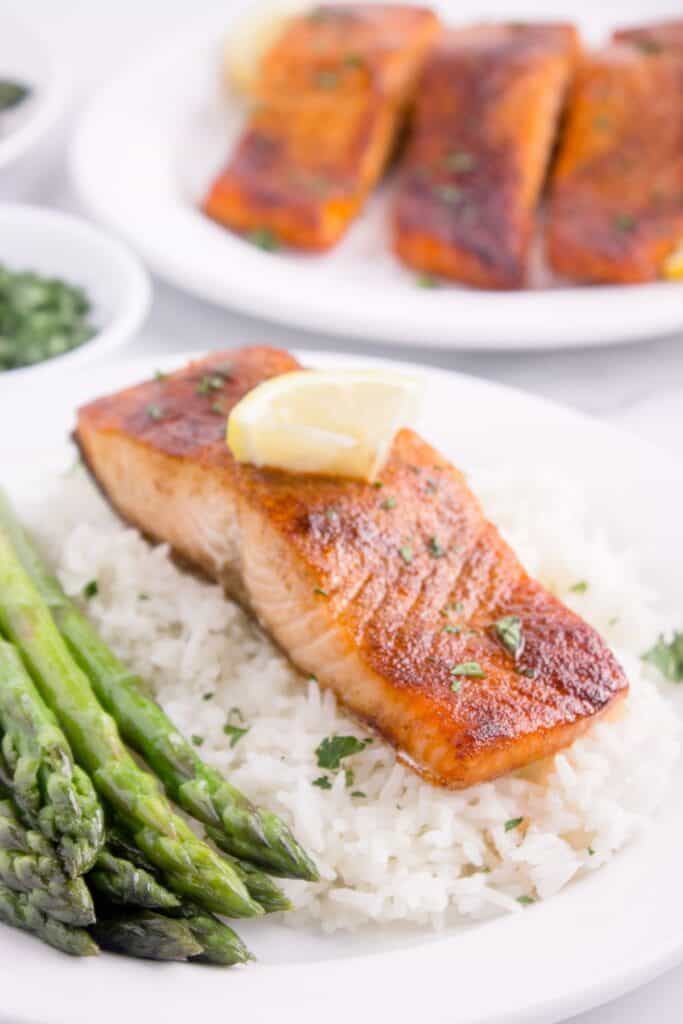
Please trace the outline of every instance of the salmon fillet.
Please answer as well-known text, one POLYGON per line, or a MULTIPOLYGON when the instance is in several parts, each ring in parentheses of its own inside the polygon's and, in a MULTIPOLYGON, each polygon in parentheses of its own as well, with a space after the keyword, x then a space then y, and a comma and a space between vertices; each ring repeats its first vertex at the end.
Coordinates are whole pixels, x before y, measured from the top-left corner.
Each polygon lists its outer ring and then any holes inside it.
POLYGON ((535 214, 579 44, 575 28, 560 24, 485 24, 443 34, 428 60, 420 80, 413 131, 401 175, 393 216, 393 242, 396 255, 411 268, 485 288, 514 289, 525 285, 527 255, 535 214))
POLYGON ((615 42, 625 42, 635 46, 645 52, 650 54, 665 51, 671 51, 683 53, 683 19, 679 20, 666 20, 645 25, 633 26, 615 31, 612 37, 615 42))
POLYGON ((623 671, 598 634, 525 572, 514 554, 485 516, 461 473, 411 430, 403 430, 396 439, 378 487, 356 481, 297 475, 236 463, 225 444, 226 414, 249 389, 266 379, 301 367, 288 353, 272 349, 249 348, 205 357, 163 380, 153 380, 93 402, 79 411, 76 436, 91 471, 119 513, 153 539, 168 542, 181 557, 218 581, 256 616, 298 668, 334 691, 347 708, 397 748, 400 758, 431 782, 455 789, 493 778, 565 747, 628 691, 623 671), (520 616, 524 643, 516 656, 501 643, 493 624, 504 616, 520 616), (472 661, 480 668, 475 677, 452 672, 472 661))
POLYGON ((677 54, 624 43, 613 45, 587 59, 579 71, 570 105, 568 120, 553 176, 546 228, 546 245, 550 263, 556 272, 571 279, 590 282, 638 283, 656 280, 667 257, 683 237, 683 51, 677 54))
POLYGON ((379 179, 392 152, 421 64, 440 26, 436 16, 425 8, 364 4, 323 7, 293 19, 264 60, 260 70, 257 104, 226 168, 215 180, 204 202, 204 211, 212 218, 239 232, 269 232, 280 243, 308 250, 327 250, 339 240, 379 179))

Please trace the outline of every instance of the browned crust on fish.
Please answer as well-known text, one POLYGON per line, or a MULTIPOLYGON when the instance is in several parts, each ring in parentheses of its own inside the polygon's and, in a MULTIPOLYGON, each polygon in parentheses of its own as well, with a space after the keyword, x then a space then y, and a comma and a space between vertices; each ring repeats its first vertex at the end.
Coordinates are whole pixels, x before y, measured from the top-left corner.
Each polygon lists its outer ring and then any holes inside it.
POLYGON ((632 283, 653 281, 659 276, 666 257, 683 237, 683 56, 624 43, 616 44, 586 59, 579 71, 570 104, 568 120, 553 176, 546 231, 547 250, 551 265, 558 274, 583 282, 632 283))
POLYGON ((120 513, 155 539, 168 542, 185 558, 222 581, 259 616, 304 672, 314 672, 322 685, 332 687, 347 707, 398 749, 400 756, 431 782, 454 788, 489 779, 551 754, 567 745, 628 691, 623 671, 597 632, 529 576, 483 512, 462 475, 411 430, 399 433, 377 488, 361 482, 290 474, 236 463, 225 444, 225 417, 236 401, 261 380, 300 367, 286 352, 254 348, 208 356, 162 381, 151 381, 84 406, 78 416, 77 439, 94 474, 120 513), (292 610, 275 622, 249 567, 255 558, 281 580, 292 610), (503 647, 492 625, 503 615, 518 615, 523 622, 524 646, 517 659, 503 647), (215 537, 236 529, 235 556, 222 564, 196 524, 211 520, 215 537), (325 659, 316 658, 314 647, 292 649, 291 638, 300 618, 311 639, 329 634, 325 659), (477 661, 486 677, 462 679, 455 693, 453 667, 477 661), (209 393, 202 383, 209 377, 223 382, 209 393), (223 415, 211 410, 220 401, 223 415))
POLYGON ((267 229, 282 243, 307 250, 326 250, 338 241, 379 179, 392 152, 423 59, 440 26, 434 14, 425 8, 360 4, 325 7, 293 19, 265 59, 260 72, 258 103, 228 164, 212 185, 202 207, 210 217, 241 233, 267 229))
POLYGON ((566 91, 580 43, 574 27, 562 24, 484 24, 443 34, 425 67, 419 86, 412 140, 406 154, 394 210, 394 248, 401 261, 417 270, 486 288, 515 289, 525 285, 527 256, 535 213, 557 129, 566 91))

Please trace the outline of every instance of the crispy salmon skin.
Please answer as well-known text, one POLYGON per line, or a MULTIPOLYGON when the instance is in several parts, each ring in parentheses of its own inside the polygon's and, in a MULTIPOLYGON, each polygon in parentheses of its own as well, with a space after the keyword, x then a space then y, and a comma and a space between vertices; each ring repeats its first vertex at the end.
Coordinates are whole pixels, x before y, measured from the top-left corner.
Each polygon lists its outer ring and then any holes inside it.
POLYGON ((167 542, 185 559, 225 585, 257 617, 298 667, 335 691, 347 708, 397 748, 399 756, 429 781, 455 789, 492 778, 549 755, 567 745, 628 691, 621 667, 596 632, 529 576, 484 514, 461 473, 409 429, 398 434, 378 487, 356 481, 289 474, 236 463, 225 444, 225 415, 248 390, 268 378, 300 367, 285 351, 253 348, 209 356, 162 380, 154 380, 93 402, 79 411, 76 436, 92 473, 121 515, 155 540, 167 542), (494 623, 507 616, 519 616, 522 643, 505 646, 494 623))
POLYGON ((659 277, 666 258, 683 237, 683 54, 625 43, 615 44, 586 59, 578 73, 569 110, 568 120, 553 176, 546 228, 546 245, 550 262, 556 273, 581 282, 632 283, 652 281, 659 277))
POLYGON ((420 271, 487 288, 520 288, 525 283, 527 255, 535 213, 579 43, 574 27, 560 24, 484 24, 443 34, 428 60, 420 82, 412 136, 404 162, 394 210, 393 238, 395 252, 404 263, 420 271))
POLYGON ((392 152, 423 59, 440 26, 435 15, 423 7, 352 4, 317 8, 293 19, 261 63, 258 86, 258 102, 225 170, 217 177, 204 200, 203 209, 212 218, 237 231, 267 233, 280 243, 307 250, 327 250, 340 239, 381 175, 392 152))

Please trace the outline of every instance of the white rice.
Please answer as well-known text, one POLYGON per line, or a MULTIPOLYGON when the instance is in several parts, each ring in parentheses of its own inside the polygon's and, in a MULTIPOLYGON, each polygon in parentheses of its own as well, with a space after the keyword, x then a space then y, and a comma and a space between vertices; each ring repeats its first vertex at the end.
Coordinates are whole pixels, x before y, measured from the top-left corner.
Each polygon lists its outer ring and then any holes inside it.
POLYGON ((314 753, 321 740, 332 734, 365 734, 314 681, 302 678, 259 630, 219 589, 176 569, 163 546, 153 547, 117 520, 80 470, 62 479, 42 504, 51 514, 32 517, 69 593, 77 596, 92 578, 99 582, 98 594, 88 602, 88 611, 117 652, 154 685, 159 700, 180 728, 201 739, 201 756, 221 770, 250 797, 283 815, 319 865, 322 880, 317 884, 286 883, 298 909, 285 917, 293 925, 318 921, 324 930, 349 929, 370 922, 408 921, 436 926, 522 907, 518 899, 547 899, 578 875, 599 868, 647 825, 666 792, 678 751, 678 720, 639 656, 670 623, 654 612, 653 596, 641 586, 632 566, 600 537, 588 536, 578 489, 563 481, 495 474, 477 476, 475 489, 530 571, 605 634, 632 682, 626 709, 616 720, 598 723, 585 738, 534 771, 452 794, 430 786, 397 762, 391 749, 378 739, 344 763, 355 773, 352 786, 347 788, 344 772, 322 773, 314 753), (223 729, 230 709, 238 707, 250 729, 233 747, 223 729), (329 791, 312 785, 323 773, 331 778, 329 791), (569 589, 580 579, 590 584, 582 594, 569 589), (518 827, 504 826, 521 817, 518 827))

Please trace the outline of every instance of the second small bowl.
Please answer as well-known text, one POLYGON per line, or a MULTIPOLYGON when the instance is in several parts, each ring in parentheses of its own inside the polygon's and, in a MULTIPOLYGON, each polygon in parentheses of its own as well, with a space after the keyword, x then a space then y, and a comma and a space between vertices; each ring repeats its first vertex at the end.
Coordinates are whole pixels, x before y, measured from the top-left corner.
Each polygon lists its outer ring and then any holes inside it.
POLYGON ((151 292, 149 277, 141 262, 125 245, 89 223, 69 214, 44 208, 18 204, 0 204, 0 265, 12 271, 33 271, 43 276, 59 279, 83 289, 91 305, 90 317, 95 329, 94 336, 78 347, 58 356, 30 366, 0 372, 0 388, 27 383, 29 378, 48 373, 52 368, 82 365, 123 345, 135 335, 144 323, 150 306, 151 292))

